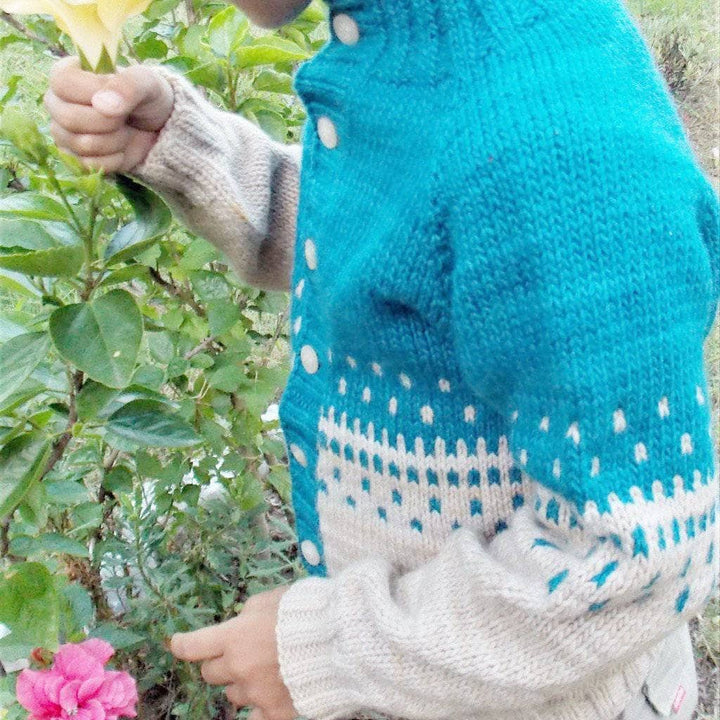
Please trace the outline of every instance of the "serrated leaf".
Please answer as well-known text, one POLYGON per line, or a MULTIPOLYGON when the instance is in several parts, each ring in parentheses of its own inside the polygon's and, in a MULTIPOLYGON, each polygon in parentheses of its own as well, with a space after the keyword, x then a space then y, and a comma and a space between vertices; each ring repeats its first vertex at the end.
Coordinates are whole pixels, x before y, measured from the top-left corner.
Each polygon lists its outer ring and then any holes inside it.
POLYGON ((0 199, 0 217, 26 218, 44 220, 67 221, 69 217, 64 206, 58 201, 44 194, 37 192, 28 191, 13 194, 0 199))
POLYGON ((57 277, 75 277, 82 268, 84 260, 84 249, 78 245, 70 247, 58 247, 44 250, 28 251, 21 248, 0 248, 0 267, 32 276, 57 277))

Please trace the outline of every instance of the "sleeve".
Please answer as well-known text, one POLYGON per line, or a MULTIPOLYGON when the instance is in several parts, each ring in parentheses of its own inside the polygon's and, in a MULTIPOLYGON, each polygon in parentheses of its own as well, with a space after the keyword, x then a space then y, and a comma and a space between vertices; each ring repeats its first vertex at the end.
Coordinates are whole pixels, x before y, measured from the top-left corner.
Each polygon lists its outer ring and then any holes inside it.
POLYGON ((312 720, 334 720, 366 709, 409 720, 473 719, 596 720, 617 717, 644 680, 659 642, 702 609, 714 592, 717 573, 716 526, 717 483, 702 345, 717 304, 709 248, 719 240, 707 209, 717 202, 693 164, 668 157, 661 177, 647 176, 648 159, 629 157, 616 164, 601 161, 602 148, 559 136, 550 126, 546 139, 539 139, 531 160, 515 148, 473 161, 450 204, 449 228, 453 252, 451 326, 463 377, 480 399, 505 417, 512 460, 531 481, 533 493, 504 529, 488 541, 464 527, 455 530, 431 561, 403 575, 379 557, 356 562, 331 578, 303 578, 282 597, 278 623, 280 668, 299 712, 312 720))
POLYGON ((246 283, 267 289, 288 290, 292 268, 302 149, 300 144, 286 145, 275 141, 244 117, 220 110, 209 102, 182 75, 158 65, 157 70, 171 83, 175 97, 173 111, 146 158, 129 172, 159 193, 186 226, 225 253, 235 270, 246 283))

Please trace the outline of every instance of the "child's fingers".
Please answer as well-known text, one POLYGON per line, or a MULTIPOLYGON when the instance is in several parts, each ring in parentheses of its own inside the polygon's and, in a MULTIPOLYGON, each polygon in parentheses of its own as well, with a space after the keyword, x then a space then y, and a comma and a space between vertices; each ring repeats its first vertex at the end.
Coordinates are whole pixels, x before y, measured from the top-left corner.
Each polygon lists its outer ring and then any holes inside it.
POLYGON ((59 60, 53 64, 50 75, 50 86, 53 92, 60 98, 68 102, 89 105, 94 94, 107 84, 108 79, 106 75, 101 75, 81 70, 78 57, 71 56, 59 60))
POLYGON ((232 683, 235 679, 230 671, 228 664, 222 657, 204 661, 201 666, 201 674, 206 683, 213 685, 227 685, 232 683))
POLYGON ((71 132, 82 133, 104 133, 116 130, 125 124, 124 118, 111 118, 103 115, 90 106, 66 102, 60 98, 50 89, 44 96, 44 105, 52 119, 71 132))
POLYGON ((124 151, 128 145, 130 129, 125 126, 114 132, 101 134, 93 133, 71 133, 53 121, 50 128, 52 136, 57 145, 68 148, 76 155, 87 157, 97 157, 116 154, 124 151))
POLYGON ((170 651, 179 659, 193 662, 207 660, 220 657, 223 653, 224 647, 224 639, 226 632, 222 625, 205 627, 192 632, 184 633, 177 633, 172 636, 170 643, 170 651))

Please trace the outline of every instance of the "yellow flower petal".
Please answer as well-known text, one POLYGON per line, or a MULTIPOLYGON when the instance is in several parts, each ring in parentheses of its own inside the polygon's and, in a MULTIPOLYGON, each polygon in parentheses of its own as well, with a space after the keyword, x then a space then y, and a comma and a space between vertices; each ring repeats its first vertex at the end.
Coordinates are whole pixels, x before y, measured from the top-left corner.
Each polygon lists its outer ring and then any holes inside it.
POLYGON ((43 0, 0 0, 0 10, 12 14, 50 14, 51 11, 48 8, 48 3, 43 0))
POLYGON ((97 0, 97 9, 98 15, 105 26, 109 31, 114 32, 121 30, 122 26, 127 19, 143 12, 149 5, 152 0, 97 0))
POLYGON ((74 43, 82 52, 93 67, 97 66, 104 46, 114 62, 116 57, 119 40, 119 33, 110 33, 99 18, 96 4, 71 5, 63 0, 46 0, 49 5, 59 27, 70 36, 74 43))

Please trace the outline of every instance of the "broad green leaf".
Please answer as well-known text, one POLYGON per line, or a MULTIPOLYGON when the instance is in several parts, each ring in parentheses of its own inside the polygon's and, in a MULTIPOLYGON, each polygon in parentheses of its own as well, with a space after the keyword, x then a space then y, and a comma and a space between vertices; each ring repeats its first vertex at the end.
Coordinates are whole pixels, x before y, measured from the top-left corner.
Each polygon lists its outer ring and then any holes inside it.
POLYGON ((208 25, 208 41, 213 51, 220 57, 227 57, 233 47, 238 46, 246 38, 249 28, 249 21, 233 6, 231 5, 215 15, 208 25))
POLYGON ((26 562, 14 565, 0 580, 0 621, 11 630, 11 634, 0 641, 0 660, 7 661, 16 660, 26 656, 33 647, 38 646, 53 650, 57 648, 59 625, 59 602, 54 579, 49 570, 41 563, 26 562))
POLYGON ((50 344, 50 337, 45 332, 19 335, 7 341, 0 347, 0 403, 18 390, 23 383, 31 374, 42 359, 46 357, 50 344))
POLYGON ((253 81, 253 85, 258 91, 274 92, 286 94, 293 94, 292 80, 291 76, 283 73, 279 73, 272 70, 263 70, 253 81))
POLYGON ((80 557, 88 558, 88 548, 81 543, 58 533, 44 533, 36 538, 36 546, 46 552, 64 554, 80 557))
POLYGON ((54 311, 50 318, 50 332, 54 345, 63 358, 87 374, 90 378, 111 388, 124 388, 130 381, 140 349, 143 330, 141 314, 132 296, 126 290, 116 289, 90 302, 65 306, 54 311))
POLYGON ((272 64, 289 61, 294 62, 307 59, 311 54, 304 50, 292 41, 273 36, 267 36, 261 38, 251 45, 237 47, 232 54, 236 59, 238 67, 243 68, 266 64, 272 64))
POLYGON ((135 219, 118 230, 112 237, 105 250, 105 261, 120 262, 133 257, 142 252, 159 239, 169 229, 172 219, 171 211, 159 196, 144 186, 123 175, 119 175, 117 179, 118 187, 131 205, 135 214, 135 219))
POLYGON ((13 194, 0 199, 0 217, 23 218, 64 221, 68 221, 68 214, 64 206, 58 201, 40 192, 27 191, 13 194))
POLYGON ((0 342, 4 342, 18 335, 24 334, 27 332, 27 328, 13 320, 0 316, 0 342))
POLYGON ((0 269, 0 288, 5 290, 14 295, 19 295, 27 297, 39 297, 42 295, 41 291, 37 288, 21 273, 0 269))
POLYGON ((44 485, 48 501, 53 504, 63 506, 71 506, 87 501, 89 497, 89 491, 82 483, 71 480, 60 480, 56 482, 50 482, 44 481, 44 485))
POLYGON ((39 222, 23 219, 0 218, 0 248, 16 248, 28 250, 43 250, 57 247, 58 243, 39 222))
POLYGON ((0 248, 0 267, 25 274, 49 277, 76 276, 82 268, 84 260, 84 249, 80 246, 72 246, 68 247, 59 247, 36 251, 30 251, 19 248, 0 248))
POLYGON ((176 415, 171 413, 166 404, 151 400, 133 400, 112 414, 107 422, 107 428, 117 435, 143 446, 150 447, 188 447, 196 444, 202 440, 189 424, 176 415))
POLYGON ((36 433, 27 433, 16 438, 1 448, 0 453, 0 520, 4 519, 13 513, 40 478, 46 466, 51 450, 51 444, 43 437, 36 433))
POLYGON ((118 269, 106 275, 99 285, 101 287, 106 287, 127 282, 136 279, 149 279, 149 267, 139 264, 133 264, 118 269))

